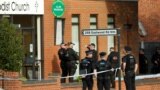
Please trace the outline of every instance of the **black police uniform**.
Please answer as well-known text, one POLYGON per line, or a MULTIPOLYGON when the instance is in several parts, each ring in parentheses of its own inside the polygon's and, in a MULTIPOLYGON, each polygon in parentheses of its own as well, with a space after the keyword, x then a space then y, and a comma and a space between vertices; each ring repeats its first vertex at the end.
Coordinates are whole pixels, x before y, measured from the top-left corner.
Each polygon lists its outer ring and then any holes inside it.
MULTIPOLYGON (((64 77, 67 76, 67 70, 68 72, 66 62, 66 56, 65 58, 66 54, 66 49, 62 48, 61 47, 58 51, 58 55, 60 60, 61 60, 60 66, 62 71, 62 75, 60 76, 64 77)), ((62 78, 61 80, 61 84, 62 83, 66 82, 65 78, 62 78)))
MULTIPOLYGON (((117 69, 119 65, 118 56, 118 52, 113 51, 108 55, 107 62, 108 60, 111 64, 112 68, 116 69, 116 67, 117 69)), ((112 87, 115 88, 115 77, 117 76, 118 72, 119 71, 116 72, 115 70, 111 72, 111 76, 110 76, 112 87)))
POLYGON ((124 71, 125 73, 124 79, 126 86, 126 90, 136 90, 135 85, 135 72, 134 72, 136 61, 133 55, 129 54, 127 55, 122 58, 124 64, 125 63, 126 63, 126 67, 124 71))
POLYGON ((152 69, 152 73, 155 74, 160 73, 160 55, 157 51, 152 57, 151 61, 152 61, 153 66, 152 69), (155 63, 156 62, 158 63, 155 63))
MULTIPOLYGON (((92 58, 87 58, 87 57, 83 59, 82 58, 80 65, 80 74, 86 74, 93 73, 93 62, 92 58)), ((85 76, 83 79, 82 77, 83 89, 81 90, 86 90, 88 87, 88 90, 92 90, 93 88, 93 75, 89 75, 85 76)))
POLYGON ((92 52, 93 57, 92 58, 93 62, 93 66, 95 66, 97 62, 98 58, 98 54, 96 50, 89 50, 89 52, 92 52))
MULTIPOLYGON (((68 54, 66 54, 67 60, 66 64, 67 66, 67 70, 68 68, 67 74, 70 76, 74 75, 75 72, 77 68, 76 64, 77 62, 75 61, 79 60, 79 56, 77 54, 72 48, 68 48, 66 53, 68 54)), ((69 82, 73 82, 73 78, 69 78, 69 82)))
POLYGON ((139 73, 142 74, 146 74, 148 70, 148 64, 145 62, 149 62, 147 61, 147 57, 143 54, 139 53, 139 73))
MULTIPOLYGON (((106 90, 110 90, 110 71, 109 72, 101 73, 97 75, 97 84, 98 90, 103 90, 103 88, 106 90)), ((98 72, 101 71, 109 70, 111 69, 111 65, 109 61, 101 60, 102 61, 98 61, 98 64, 97 62, 96 68, 98 72)))

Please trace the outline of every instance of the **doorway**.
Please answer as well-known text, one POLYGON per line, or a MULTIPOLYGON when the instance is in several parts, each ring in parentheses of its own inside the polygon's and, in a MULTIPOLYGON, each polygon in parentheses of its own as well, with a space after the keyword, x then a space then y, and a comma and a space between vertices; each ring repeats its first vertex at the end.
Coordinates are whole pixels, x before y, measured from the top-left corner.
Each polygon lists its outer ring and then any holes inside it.
POLYGON ((37 55, 37 39, 36 26, 37 28, 36 24, 37 26, 36 21, 36 16, 30 15, 15 15, 11 16, 11 22, 15 25, 16 25, 19 30, 21 31, 23 40, 22 39, 22 43, 24 48, 25 57, 23 63, 22 75, 28 79, 37 79, 38 77, 38 70, 36 66, 35 67, 35 62, 37 55))

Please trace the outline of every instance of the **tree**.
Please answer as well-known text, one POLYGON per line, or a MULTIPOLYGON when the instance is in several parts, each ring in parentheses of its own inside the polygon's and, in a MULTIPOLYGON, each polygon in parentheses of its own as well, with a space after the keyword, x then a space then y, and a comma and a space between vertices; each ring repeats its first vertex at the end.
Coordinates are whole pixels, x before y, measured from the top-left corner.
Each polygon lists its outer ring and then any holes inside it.
POLYGON ((24 52, 22 44, 22 36, 19 30, 17 30, 15 26, 13 24, 9 23, 9 20, 5 18, 2 18, 0 21, 0 70, 10 71, 14 71, 19 72, 22 67, 22 63, 24 56, 24 52))

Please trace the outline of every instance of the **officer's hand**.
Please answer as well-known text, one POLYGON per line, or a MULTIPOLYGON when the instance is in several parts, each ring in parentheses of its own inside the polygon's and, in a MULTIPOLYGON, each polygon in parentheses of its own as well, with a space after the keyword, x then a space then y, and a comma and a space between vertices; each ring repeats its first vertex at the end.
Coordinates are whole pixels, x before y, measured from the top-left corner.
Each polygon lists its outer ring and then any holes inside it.
POLYGON ((97 79, 97 72, 98 71, 94 70, 94 74, 97 79))
POLYGON ((155 64, 158 64, 157 60, 156 62, 155 60, 155 64))
POLYGON ((87 75, 82 75, 82 78, 85 78, 86 76, 87 75))
POLYGON ((134 74, 137 75, 137 72, 135 71, 134 70, 134 74))
POLYGON ((77 59, 76 64, 79 64, 79 61, 77 59))
POLYGON ((125 76, 125 72, 121 72, 123 73, 123 76, 125 76))
POLYGON ((114 72, 114 68, 112 68, 111 71, 114 72))
POLYGON ((96 79, 97 77, 97 72, 95 75, 96 79))

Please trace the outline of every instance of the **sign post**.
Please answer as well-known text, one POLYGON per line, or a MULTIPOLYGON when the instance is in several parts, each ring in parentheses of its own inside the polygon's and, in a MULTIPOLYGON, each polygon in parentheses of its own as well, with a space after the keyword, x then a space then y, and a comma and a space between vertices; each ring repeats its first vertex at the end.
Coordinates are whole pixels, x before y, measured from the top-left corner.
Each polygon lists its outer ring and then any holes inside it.
MULTIPOLYGON (((118 29, 84 29, 82 32, 83 35, 86 36, 117 36, 118 38, 118 53, 119 67, 121 67, 120 56, 120 30, 118 29)), ((119 69, 119 75, 118 79, 119 85, 119 90, 121 90, 121 72, 119 69)))
POLYGON ((65 9, 64 2, 61 0, 54 0, 53 4, 52 5, 52 13, 57 17, 62 17, 64 14, 65 9))

